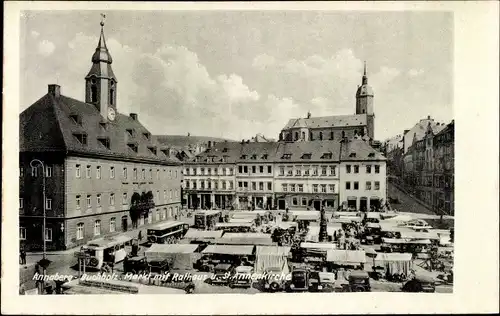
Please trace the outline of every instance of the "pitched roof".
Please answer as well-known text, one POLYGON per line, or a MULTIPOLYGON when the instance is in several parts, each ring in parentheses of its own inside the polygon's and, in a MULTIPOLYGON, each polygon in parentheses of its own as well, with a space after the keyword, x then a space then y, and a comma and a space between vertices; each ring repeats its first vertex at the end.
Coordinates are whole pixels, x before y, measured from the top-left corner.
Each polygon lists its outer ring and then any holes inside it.
POLYGON ((429 117, 425 118, 427 119, 422 119, 417 123, 405 134, 404 139, 404 148, 406 153, 408 149, 412 144, 414 140, 418 141, 424 138, 428 127, 430 122, 430 127, 435 135, 436 134, 446 127, 446 124, 437 122, 433 119, 429 117))
POLYGON ((365 141, 358 139, 354 139, 349 141, 342 144, 342 148, 340 160, 343 161, 355 161, 386 160, 385 156, 380 152, 376 150, 365 141))
POLYGON ((168 157, 162 152, 163 148, 140 122, 128 116, 118 113, 114 122, 106 121, 95 106, 62 95, 58 97, 48 93, 20 114, 20 151, 64 151, 73 152, 78 154, 97 155, 119 159, 130 159, 140 161, 168 164, 179 164, 178 160, 173 157, 168 157), (86 135, 86 144, 82 144, 77 135, 86 135), (130 148, 128 144, 134 144, 138 147, 136 152, 130 148), (109 139, 109 149, 102 143, 109 139), (129 135, 130 130, 134 135, 129 135))
POLYGON ((212 137, 202 136, 196 136, 174 135, 155 135, 159 143, 166 146, 173 147, 186 147, 190 145, 194 145, 207 143, 208 141, 217 142, 221 142, 228 141, 225 139, 212 137))
POLYGON ((355 115, 344 115, 332 116, 318 117, 304 118, 290 119, 288 123, 285 125, 284 129, 299 128, 299 127, 316 128, 340 127, 355 126, 363 126, 367 124, 367 114, 357 114, 355 115))

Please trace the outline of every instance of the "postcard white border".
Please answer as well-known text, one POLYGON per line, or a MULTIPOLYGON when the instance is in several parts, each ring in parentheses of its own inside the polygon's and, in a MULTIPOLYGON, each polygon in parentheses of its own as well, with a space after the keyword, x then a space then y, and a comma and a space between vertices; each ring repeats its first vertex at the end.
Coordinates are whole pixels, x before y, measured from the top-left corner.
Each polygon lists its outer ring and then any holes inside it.
POLYGON ((307 2, 179 3, 83 2, 5 2, 4 7, 4 108, 3 117, 2 268, 2 313, 39 314, 265 314, 370 313, 441 313, 498 312, 498 248, 498 103, 499 78, 498 71, 498 2, 407 2, 307 2), (455 85, 454 110, 456 138, 456 233, 454 293, 434 295, 397 293, 234 295, 181 295, 161 297, 157 295, 69 296, 18 296, 18 246, 13 240, 18 237, 18 139, 19 113, 19 47, 20 10, 34 10, 233 10, 352 10, 375 11, 430 10, 454 11, 455 19, 455 85))

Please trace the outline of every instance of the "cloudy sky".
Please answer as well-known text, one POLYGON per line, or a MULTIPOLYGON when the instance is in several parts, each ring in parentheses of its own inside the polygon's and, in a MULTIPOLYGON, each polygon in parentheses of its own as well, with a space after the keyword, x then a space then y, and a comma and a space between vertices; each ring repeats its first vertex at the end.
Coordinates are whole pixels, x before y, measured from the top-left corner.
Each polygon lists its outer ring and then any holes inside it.
MULTIPOLYGON (((124 113, 136 112, 143 123, 154 134, 204 135, 238 140, 261 133, 274 138, 290 118, 305 116, 309 110, 315 116, 354 114, 356 88, 361 81, 363 61, 367 61, 369 82, 375 93, 374 105, 376 114, 375 137, 382 140, 400 133, 428 114, 442 122, 453 120, 453 16, 449 13, 432 12, 286 11, 232 11, 107 11, 106 16, 105 35, 113 60, 113 68, 118 80, 118 111, 124 113)), ((21 18, 21 111, 45 94, 49 83, 58 83, 65 95, 84 101, 84 78, 91 66, 91 57, 98 41, 100 16, 98 11, 73 11, 43 12, 25 11, 21 18)))

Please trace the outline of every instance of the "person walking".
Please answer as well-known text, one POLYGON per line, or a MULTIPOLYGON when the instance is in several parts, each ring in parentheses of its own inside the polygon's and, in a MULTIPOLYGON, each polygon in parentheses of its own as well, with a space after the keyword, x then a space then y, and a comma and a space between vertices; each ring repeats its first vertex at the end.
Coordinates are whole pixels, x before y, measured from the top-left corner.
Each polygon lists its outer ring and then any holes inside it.
POLYGON ((21 265, 26 265, 26 252, 24 248, 22 248, 20 252, 20 255, 21 265))
POLYGON ((139 230, 138 235, 138 240, 139 242, 142 241, 142 232, 143 231, 139 230))

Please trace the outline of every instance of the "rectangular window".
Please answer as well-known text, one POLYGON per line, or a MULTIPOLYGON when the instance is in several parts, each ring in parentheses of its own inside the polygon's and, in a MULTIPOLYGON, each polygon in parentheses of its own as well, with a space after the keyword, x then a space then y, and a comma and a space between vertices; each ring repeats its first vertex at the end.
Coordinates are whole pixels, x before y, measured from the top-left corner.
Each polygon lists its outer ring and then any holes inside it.
POLYGON ((287 170, 287 176, 293 176, 293 167, 288 167, 287 170))
POLYGON ((327 168, 326 166, 322 166, 321 169, 321 174, 322 176, 326 176, 327 174, 327 168))
POLYGON ((89 165, 87 165, 86 170, 86 178, 91 178, 91 166, 89 165))
POLYGON ((303 184, 298 184, 298 192, 303 192, 303 184))
POLYGON ((99 236, 101 233, 101 222, 100 220, 96 220, 94 226, 94 236, 99 236))
POLYGON ((226 190, 227 187, 226 182, 227 181, 221 181, 221 184, 222 190, 226 190))
POLYGON ((293 196, 292 203, 294 206, 298 206, 298 198, 294 197, 293 196))
POLYGON ((283 192, 287 192, 287 184, 282 184, 282 190, 283 192))
POLYGON ((359 165, 354 165, 354 173, 359 173, 359 165))
POLYGON ((233 181, 229 181, 229 190, 232 190, 233 188, 233 181))
POLYGON ((111 232, 115 232, 116 230, 116 220, 114 217, 110 219, 110 224, 109 231, 111 232))
POLYGON ((127 193, 123 193, 122 196, 122 204, 124 205, 128 204, 128 202, 127 193))
POLYGON ((81 207, 81 197, 80 195, 76 195, 76 199, 75 204, 77 209, 80 209, 81 207))
POLYGON ((78 225, 77 223, 77 227, 76 238, 78 240, 80 240, 84 238, 84 225, 83 223, 79 223, 78 225))
POLYGON ((346 165, 346 173, 351 173, 351 165, 346 165))
POLYGON ((256 182, 252 182, 252 190, 255 191, 256 191, 256 182))
POLYGON ((22 167, 20 167, 20 177, 24 177, 24 168, 22 167))
POLYGON ((272 183, 271 182, 267 182, 267 189, 268 191, 272 191, 272 183))
POLYGON ((229 175, 233 175, 233 168, 229 168, 229 175))
POLYGON ((380 166, 379 165, 375 165, 375 173, 380 173, 380 166))
POLYGON ((302 206, 307 206, 307 199, 306 198, 302 198, 301 203, 302 206))
POLYGON ((110 178, 113 179, 115 178, 115 170, 114 166, 111 166, 110 169, 110 178))
POLYGON ((23 209, 24 205, 24 203, 23 198, 19 198, 19 208, 22 209, 23 209))
POLYGON ((133 179, 136 180, 137 180, 138 174, 137 168, 134 168, 133 171, 133 179))
POLYGON ((322 193, 326 193, 326 184, 322 184, 321 187, 321 191, 322 193))
POLYGON ((375 181, 375 190, 380 190, 380 182, 379 181, 375 181))
POLYGON ((26 240, 26 228, 24 227, 19 227, 19 232, 20 240, 26 240))
POLYGON ((52 167, 50 166, 46 166, 45 169, 46 169, 45 172, 45 176, 48 177, 52 177, 52 167))
POLYGON ((243 168, 244 173, 247 174, 248 172, 248 168, 249 167, 245 166, 243 168))
POLYGON ((102 167, 98 166, 96 168, 96 179, 100 179, 101 177, 101 168, 102 167))
POLYGON ((194 180, 192 184, 193 188, 193 189, 197 189, 197 182, 195 181, 194 180))
POLYGON ((89 210, 92 206, 91 199, 91 195, 87 195, 87 207, 89 210))
POLYGON ((359 188, 359 182, 355 181, 354 184, 354 190, 358 190, 359 188))
POLYGON ((291 192, 295 192, 295 184, 290 184, 290 190, 291 192))
POLYGON ((52 241, 52 228, 46 228, 45 231, 45 241, 50 241, 48 242, 52 241))
POLYGON ((346 184, 346 190, 350 190, 351 188, 351 183, 349 182, 344 183, 346 184))
POLYGON ((238 183, 238 187, 241 188, 243 187, 243 182, 239 181, 238 183))
POLYGON ((238 172, 241 173, 243 173, 243 166, 239 166, 238 168, 238 172))
POLYGON ((368 181, 366 183, 366 190, 371 190, 371 183, 372 182, 368 181))
POLYGON ((332 176, 336 176, 336 166, 330 166, 330 175, 332 176))
POLYGON ((256 166, 252 166, 252 173, 255 174, 256 172, 256 166))
POLYGON ((295 166, 296 176, 301 176, 301 167, 299 166, 295 166))
POLYGON ((264 173, 264 166, 259 166, 259 171, 260 173, 264 173))
POLYGON ((272 166, 268 166, 267 169, 267 173, 270 174, 272 173, 272 166))
POLYGON ((51 210, 52 208, 52 199, 50 198, 46 198, 46 202, 45 204, 46 210, 51 210))
POLYGON ((141 172, 141 177, 144 181, 146 178, 146 173, 145 169, 142 169, 141 172))
POLYGON ((305 166, 304 175, 305 176, 309 176, 310 175, 310 171, 308 165, 306 168, 305 166))
POLYGON ((101 194, 97 194, 96 197, 96 204, 99 209, 101 206, 101 194))
POLYGON ((259 182, 259 190, 262 191, 264 190, 264 183, 263 182, 259 182))
POLYGON ((109 201, 109 205, 114 206, 115 204, 115 197, 114 193, 110 193, 109 201))
POLYGON ((317 166, 313 166, 313 176, 318 176, 318 167, 317 166))
POLYGON ((285 168, 281 166, 279 168, 280 172, 279 173, 280 176, 284 176, 285 172, 285 168))
POLYGON ((126 173, 128 173, 127 170, 129 170, 125 167, 124 166, 122 173, 123 178, 126 179, 127 179, 128 174, 126 173))
POLYGON ((248 182, 244 181, 246 182, 243 182, 244 188, 248 188, 248 182))
POLYGON ((313 191, 314 193, 318 193, 318 184, 313 184, 313 191))
POLYGON ((81 176, 81 167, 78 163, 75 168, 76 174, 76 178, 80 178, 81 176))
POLYGON ((366 168, 366 173, 370 174, 371 172, 371 165, 367 165, 366 168))
POLYGON ((335 184, 329 184, 329 189, 331 193, 335 193, 335 184))

